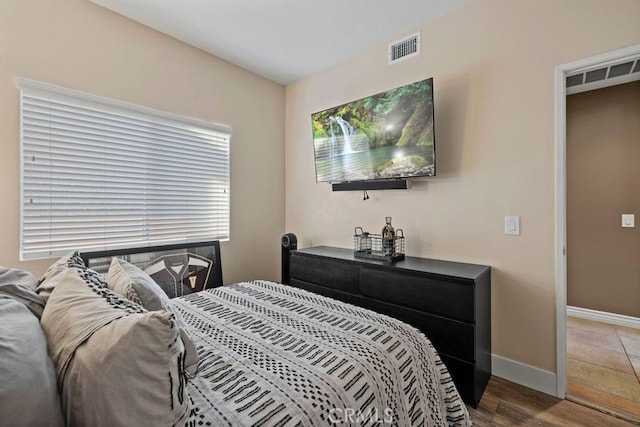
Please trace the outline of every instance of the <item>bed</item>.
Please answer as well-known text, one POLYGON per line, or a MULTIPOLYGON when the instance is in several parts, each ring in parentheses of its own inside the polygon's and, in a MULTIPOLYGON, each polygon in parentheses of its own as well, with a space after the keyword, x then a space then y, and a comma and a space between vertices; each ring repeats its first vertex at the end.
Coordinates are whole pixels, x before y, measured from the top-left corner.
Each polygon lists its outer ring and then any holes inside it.
MULTIPOLYGON (((40 314, 26 309, 24 315, 40 317, 40 336, 44 336, 45 356, 17 363, 43 365, 41 371, 14 381, 23 393, 29 389, 23 382, 54 383, 42 396, 29 396, 30 404, 48 408, 46 425, 72 425, 305 426, 328 425, 470 426, 472 421, 446 369, 428 339, 416 329, 393 318, 282 284, 265 281, 252 281, 223 286, 216 283, 171 299, 143 269, 121 258, 114 258, 105 274, 85 266, 92 257, 71 254, 55 262, 39 281, 20 271, 20 292, 14 291, 16 274, 0 275, 0 304, 3 296, 40 307, 40 314), (57 404, 62 409, 58 422, 54 412, 57 404)), ((0 403, 0 418, 8 411, 14 413, 13 425, 40 425, 31 421, 23 424, 6 403, 0 403)), ((0 402, 8 395, 21 402, 10 390, 0 389, 0 402)), ((212 263, 219 266, 219 246, 212 263)))

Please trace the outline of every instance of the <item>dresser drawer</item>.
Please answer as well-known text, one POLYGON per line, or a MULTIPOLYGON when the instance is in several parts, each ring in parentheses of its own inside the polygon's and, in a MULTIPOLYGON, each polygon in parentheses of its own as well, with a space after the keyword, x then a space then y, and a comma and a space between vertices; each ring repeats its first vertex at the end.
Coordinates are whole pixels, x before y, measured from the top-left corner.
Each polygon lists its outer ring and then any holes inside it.
POLYGON ((359 298, 351 293, 348 293, 307 282, 296 279, 291 279, 289 285, 315 293, 321 295, 349 303, 356 304, 359 302, 359 298))
POLYGON ((403 321, 413 326, 423 332, 432 343, 439 353, 445 353, 450 355, 472 363, 475 361, 475 326, 467 323, 448 319, 438 316, 432 315, 379 301, 363 298, 358 304, 377 312, 385 314, 403 321))
POLYGON ((434 314, 470 323, 474 323, 474 309, 473 304, 474 292, 473 285, 447 281, 442 281, 425 276, 403 273, 402 274, 378 269, 360 268, 360 293, 364 296, 434 314))
POLYGON ((331 288, 346 292, 351 292, 356 293, 358 289, 358 266, 351 263, 343 262, 327 258, 321 258, 309 256, 303 256, 292 252, 290 260, 290 278, 296 279, 311 283, 320 285, 326 288, 331 288))

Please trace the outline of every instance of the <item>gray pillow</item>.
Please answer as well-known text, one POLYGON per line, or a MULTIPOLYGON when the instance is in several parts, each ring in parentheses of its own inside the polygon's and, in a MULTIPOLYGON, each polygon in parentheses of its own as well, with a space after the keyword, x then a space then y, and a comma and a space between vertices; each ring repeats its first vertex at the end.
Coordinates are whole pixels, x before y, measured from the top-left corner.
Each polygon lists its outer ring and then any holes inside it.
POLYGON ((186 352, 185 359, 185 369, 188 375, 192 378, 197 373, 199 362, 196 347, 187 330, 188 327, 180 314, 173 306, 170 299, 157 283, 146 273, 136 266, 126 261, 113 257, 108 273, 108 287, 123 296, 135 302, 139 302, 146 309, 150 311, 163 310, 174 314, 180 330, 181 337, 185 347, 186 352))
POLYGON ((24 304, 40 319, 44 306, 44 302, 40 296, 36 293, 37 281, 32 274, 22 270, 0 267, 0 295, 7 295, 24 304))
POLYGON ((47 352, 47 342, 37 317, 33 315, 25 305, 5 295, 0 295, 0 424, 14 427, 43 426, 61 427, 65 425, 57 389, 55 371, 47 352))
POLYGON ((48 300, 43 313, 41 323, 49 344, 49 351, 56 369, 62 404, 69 425, 100 427, 123 425, 184 425, 189 415, 190 403, 186 387, 186 376, 184 370, 184 348, 173 314, 162 311, 150 312, 105 287, 96 284, 94 270, 70 268, 56 276, 58 283, 48 300))

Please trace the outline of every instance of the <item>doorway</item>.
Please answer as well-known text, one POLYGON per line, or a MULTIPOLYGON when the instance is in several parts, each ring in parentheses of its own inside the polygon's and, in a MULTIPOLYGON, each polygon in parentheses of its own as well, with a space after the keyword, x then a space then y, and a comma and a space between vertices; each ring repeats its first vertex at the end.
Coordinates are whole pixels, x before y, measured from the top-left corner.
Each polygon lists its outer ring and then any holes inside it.
POLYGON ((556 67, 555 80, 556 121, 555 125, 556 171, 556 321, 557 344, 556 389, 558 397, 565 398, 567 393, 567 261, 566 253, 567 243, 567 235, 566 148, 566 130, 567 126, 566 109, 566 95, 574 91, 576 86, 581 86, 581 91, 601 88, 640 79, 640 44, 556 67))

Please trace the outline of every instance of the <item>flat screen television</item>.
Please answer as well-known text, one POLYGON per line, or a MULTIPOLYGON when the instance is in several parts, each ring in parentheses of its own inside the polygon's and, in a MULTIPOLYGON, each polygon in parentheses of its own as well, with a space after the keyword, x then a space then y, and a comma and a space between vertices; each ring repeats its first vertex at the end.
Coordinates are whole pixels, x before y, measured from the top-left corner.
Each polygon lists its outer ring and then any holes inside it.
POLYGON ((436 176, 434 127, 433 79, 429 78, 325 110, 311 114, 315 162, 316 178, 317 182, 338 183, 436 176))

